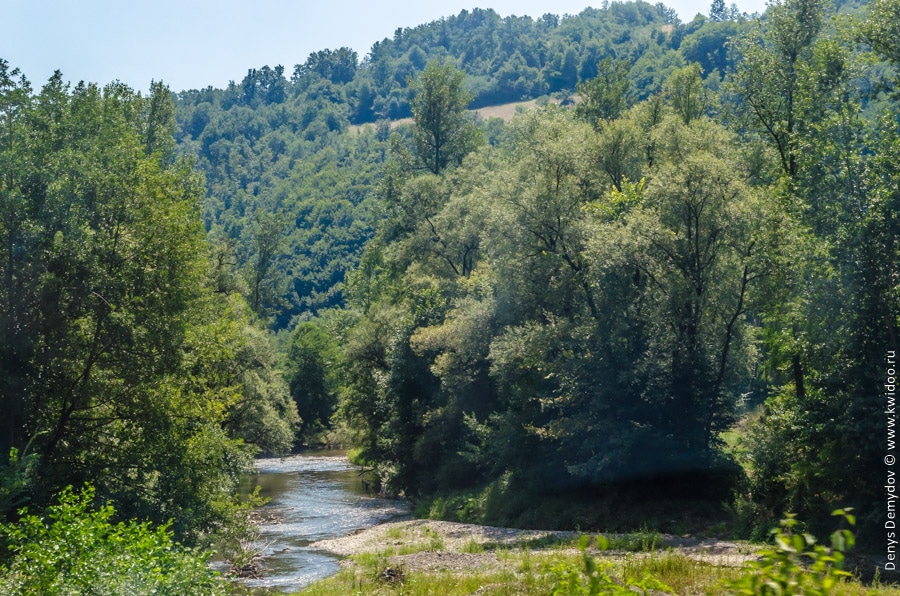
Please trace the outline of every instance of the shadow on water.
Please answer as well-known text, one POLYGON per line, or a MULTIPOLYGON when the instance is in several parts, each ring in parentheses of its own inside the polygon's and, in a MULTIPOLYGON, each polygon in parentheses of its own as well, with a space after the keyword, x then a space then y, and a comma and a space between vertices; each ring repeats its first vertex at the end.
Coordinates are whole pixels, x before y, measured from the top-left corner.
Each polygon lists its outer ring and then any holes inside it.
POLYGON ((260 495, 272 500, 260 511, 265 521, 260 525, 261 537, 268 545, 265 552, 267 570, 263 579, 247 580, 243 583, 260 594, 298 590, 316 580, 336 573, 339 568, 339 556, 310 548, 310 544, 320 540, 342 536, 409 514, 409 508, 400 501, 378 498, 367 493, 357 468, 349 463, 343 451, 318 451, 282 458, 256 460, 257 474, 247 476, 242 482, 242 493, 247 494, 257 485, 261 486, 260 495))

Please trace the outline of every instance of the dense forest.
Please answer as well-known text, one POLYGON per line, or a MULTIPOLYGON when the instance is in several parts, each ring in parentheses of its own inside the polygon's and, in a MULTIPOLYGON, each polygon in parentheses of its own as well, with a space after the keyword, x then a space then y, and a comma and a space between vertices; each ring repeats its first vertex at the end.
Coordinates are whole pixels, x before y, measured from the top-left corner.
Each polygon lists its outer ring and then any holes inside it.
MULTIPOLYGON (((709 523, 727 520, 731 535, 762 539, 784 511, 796 512, 814 528, 827 528, 833 508, 855 507, 863 545, 882 541, 887 440, 893 413, 885 398, 886 371, 899 346, 900 267, 900 1, 831 4, 823 0, 780 0, 760 15, 745 15, 719 1, 687 24, 662 4, 614 2, 573 16, 505 17, 476 8, 377 41, 363 60, 350 48, 317 51, 292 68, 262 66, 226 88, 174 92, 158 81, 145 96, 123 85, 67 84, 59 72, 37 91, 20 71, 0 59, 0 453, 0 585, 20 593, 53 593, 55 563, 36 546, 56 538, 21 506, 59 520, 91 517, 81 530, 111 544, 157 541, 168 557, 156 581, 177 587, 212 582, 196 553, 174 543, 227 550, 248 521, 234 487, 254 457, 327 442, 355 448, 385 492, 410 498, 422 515, 517 526, 603 529, 659 523, 647 510, 702 512, 709 523), (512 118, 482 117, 475 109, 526 101, 512 118), (108 521, 137 520, 144 523, 122 537, 108 521)), ((120 593, 88 573, 83 585, 120 593)), ((116 560, 115 548, 99 549, 93 555, 116 560)))

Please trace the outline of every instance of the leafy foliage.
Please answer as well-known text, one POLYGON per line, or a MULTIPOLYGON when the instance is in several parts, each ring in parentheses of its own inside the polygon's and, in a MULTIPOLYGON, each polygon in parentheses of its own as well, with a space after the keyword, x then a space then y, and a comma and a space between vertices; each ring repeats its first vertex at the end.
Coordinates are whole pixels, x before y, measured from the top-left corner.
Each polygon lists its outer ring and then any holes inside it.
POLYGON ((415 125, 413 137, 417 155, 426 168, 435 174, 440 174, 448 165, 461 163, 463 157, 475 147, 478 141, 478 132, 474 124, 464 112, 471 99, 462 87, 464 75, 449 65, 431 62, 411 86, 413 97, 411 106, 415 125))
MULTIPOLYGON (((206 228, 215 241, 229 246, 232 265, 247 281, 242 291, 257 313, 266 317, 275 329, 289 328, 297 321, 345 303, 344 272, 355 267, 382 214, 374 200, 382 165, 388 154, 389 120, 423 115, 424 91, 436 83, 437 64, 441 64, 444 80, 454 86, 453 118, 470 119, 461 110, 559 93, 565 100, 578 88, 593 88, 613 75, 610 118, 615 116, 631 102, 659 91, 668 72, 683 65, 679 44, 708 27, 705 21, 684 24, 666 7, 639 2, 586 10, 578 15, 502 18, 492 10, 477 9, 412 28, 398 29, 393 38, 377 42, 363 60, 349 48, 315 51, 289 75, 281 66, 251 69, 242 81, 226 88, 183 91, 175 95, 179 151, 194 155, 209 184, 203 215, 206 228)), ((474 125, 460 127, 447 121, 437 128, 413 127, 420 165, 434 173, 459 160, 478 143, 474 125), (441 134, 456 130, 446 148, 441 134), (442 147, 424 151, 429 138, 442 147)), ((724 33, 708 37, 694 55, 724 54, 725 41, 741 27, 731 21, 716 23, 724 33)))
POLYGON ((226 593, 225 586, 207 564, 210 553, 185 548, 173 542, 171 529, 165 525, 153 527, 148 523, 113 523, 114 509, 109 504, 93 510, 95 491, 89 486, 76 493, 70 486, 61 492, 56 503, 48 508, 44 517, 25 514, 16 524, 0 525, 0 529, 9 546, 11 557, 0 569, 0 589, 4 594, 17 595, 39 594, 58 595, 97 593, 113 595, 156 594, 177 595, 186 593, 210 595, 226 593))
MULTIPOLYGON (((854 546, 856 540, 851 530, 845 528, 834 532, 831 537, 831 546, 817 545, 815 537, 807 533, 794 533, 799 521, 789 514, 772 532, 774 547, 760 552, 760 560, 748 563, 740 578, 725 585, 729 593, 753 595, 783 594, 787 593, 817 596, 829 594, 844 579, 852 575, 842 568, 846 552, 854 546)), ((831 515, 840 516, 852 527, 855 523, 855 517, 847 510, 837 510, 831 515)))
POLYGON ((347 48, 315 52, 287 78, 283 67, 251 69, 239 84, 171 94, 159 83, 145 99, 122 85, 66 87, 57 73, 37 95, 24 78, 0 61, 0 402, 7 416, 0 448, 13 457, 0 476, 0 505, 8 516, 24 498, 46 503, 55 491, 88 478, 127 515, 163 521, 165 511, 179 535, 195 537, 232 511, 227 492, 255 449, 277 454, 344 423, 389 489, 413 496, 502 484, 507 494, 610 490, 633 496, 640 484, 720 502, 750 482, 747 515, 759 529, 786 507, 819 524, 837 503, 851 502, 861 513, 861 540, 877 525, 879 496, 870 480, 882 467, 881 383, 875 364, 898 348, 898 200, 895 0, 877 0, 865 16, 839 17, 821 0, 782 0, 753 22, 715 1, 707 18, 682 23, 663 5, 618 2, 573 16, 507 17, 479 9, 395 33, 362 58, 347 48), (750 478, 724 448, 720 436, 750 402, 765 404, 748 437, 750 478), (486 146, 468 108, 548 94, 556 98, 507 122, 489 121, 486 146), (285 332, 281 360, 256 321, 285 332))
MULTIPOLYGON (((744 485, 744 472, 723 452, 720 438, 747 402, 768 402, 750 441, 754 522, 761 528, 775 511, 794 507, 816 525, 837 502, 868 503, 862 537, 874 527, 876 494, 868 481, 878 468, 877 375, 873 367, 896 342, 896 268, 874 256, 895 254, 893 194, 896 112, 889 96, 871 96, 873 77, 848 28, 820 3, 791 0, 771 6, 768 18, 749 25, 718 9, 716 21, 682 25, 683 50, 650 85, 639 62, 596 60, 599 77, 580 87, 586 98, 572 110, 549 107, 517 116, 493 142, 443 170, 417 176, 409 145, 396 135, 378 194, 385 217, 352 278, 353 325, 345 331, 347 384, 338 412, 359 431, 365 459, 375 464, 390 487, 419 496, 503 481, 529 494, 599 486, 628 493, 630 479, 657 479, 666 490, 723 499, 744 485), (714 49, 743 30, 730 55, 714 49), (887 108, 883 118, 867 118, 865 106, 887 108), (625 80, 641 85, 626 93, 625 80)), ((890 34, 861 26, 876 49, 890 34)), ((553 76, 566 79, 571 59, 563 54, 553 76)))
POLYGON ((302 420, 298 433, 300 440, 309 444, 331 426, 331 418, 337 407, 337 376, 340 354, 338 349, 330 335, 321 327, 311 322, 305 322, 297 325, 292 334, 291 344, 287 356, 287 367, 290 372, 289 380, 290 393, 302 420))
POLYGON ((12 479, 11 492, 3 498, 3 516, 12 515, 19 499, 28 497, 40 507, 64 486, 91 480, 102 498, 114 498, 122 516, 166 522, 183 538, 194 539, 212 527, 230 506, 230 492, 256 448, 242 439, 274 452, 290 447, 294 412, 278 376, 272 374, 273 358, 241 351, 252 347, 250 323, 239 302, 213 290, 200 214, 203 187, 189 160, 175 157, 172 136, 174 121, 169 89, 157 84, 146 99, 117 82, 103 89, 82 83, 70 90, 57 72, 36 96, 26 80, 0 60, 0 95, 5 109, 0 113, 4 133, 0 139, 0 328, 0 405, 5 413, 0 449, 14 457, 4 479, 12 479), (270 413, 267 420, 240 422, 248 411, 270 413))

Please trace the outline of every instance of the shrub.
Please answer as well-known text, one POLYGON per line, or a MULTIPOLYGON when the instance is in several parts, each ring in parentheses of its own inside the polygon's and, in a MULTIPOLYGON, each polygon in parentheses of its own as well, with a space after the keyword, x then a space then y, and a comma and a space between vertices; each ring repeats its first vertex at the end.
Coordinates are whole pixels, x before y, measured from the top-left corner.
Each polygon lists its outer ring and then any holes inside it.
MULTIPOLYGON (((801 594, 811 596, 822 596, 828 594, 845 578, 852 575, 843 569, 844 552, 854 545, 855 537, 849 529, 840 528, 831 535, 831 548, 816 544, 816 537, 806 533, 794 533, 799 522, 789 513, 780 523, 780 527, 773 529, 774 547, 760 552, 760 560, 748 563, 741 577, 724 585, 729 593, 752 595, 801 594)), ((848 510, 838 509, 831 515, 840 516, 849 525, 855 525, 855 518, 848 510)))
POLYGON ((224 594, 224 584, 207 565, 209 553, 185 548, 173 542, 168 525, 153 527, 148 523, 111 523, 115 512, 109 504, 93 510, 94 488, 87 486, 76 494, 69 486, 58 497, 58 503, 49 507, 44 517, 29 514, 23 508, 21 519, 15 524, 0 525, 0 533, 6 539, 11 556, 5 565, 0 567, 0 593, 12 596, 39 594, 46 596, 59 596, 81 594, 102 594, 110 596, 150 594, 180 596, 184 594, 224 594))

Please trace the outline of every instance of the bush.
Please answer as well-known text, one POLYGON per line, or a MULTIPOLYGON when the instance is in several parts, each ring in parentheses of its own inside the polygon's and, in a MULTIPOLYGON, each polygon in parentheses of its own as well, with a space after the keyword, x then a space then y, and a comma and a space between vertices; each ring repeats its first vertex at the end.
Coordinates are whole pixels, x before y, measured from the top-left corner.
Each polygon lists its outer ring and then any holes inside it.
MULTIPOLYGON (((789 513, 780 523, 780 528, 773 529, 774 547, 760 552, 760 559, 747 564, 745 571, 739 579, 726 584, 729 593, 755 595, 799 594, 813 596, 823 596, 829 593, 842 581, 852 575, 843 569, 844 552, 853 546, 855 541, 854 534, 848 529, 840 528, 831 535, 831 548, 816 544, 816 537, 806 533, 794 533, 799 522, 789 513)), ((838 509, 832 514, 841 517, 849 525, 855 525, 855 517, 846 510, 838 509)))
MULTIPOLYGON (((843 569, 844 553, 854 545, 854 536, 851 530, 841 527, 831 535, 831 547, 816 544, 816 538, 809 534, 797 532, 798 521, 789 513, 778 528, 772 530, 774 546, 759 553, 760 559, 747 564, 738 578, 719 585, 722 593, 751 596, 782 595, 826 596, 852 575, 843 569)), ((557 579, 552 592, 554 596, 617 594, 625 596, 636 593, 674 594, 675 590, 660 581, 658 575, 664 566, 682 566, 686 559, 669 559, 655 569, 643 566, 639 577, 626 572, 623 579, 613 577, 613 562, 599 561, 587 552, 589 538, 585 536, 581 538, 582 565, 558 564, 551 570, 557 579)), ((855 517, 847 510, 838 509, 832 515, 840 516, 847 525, 855 525, 855 517)), ((602 536, 597 536, 597 546, 601 551, 610 547, 610 541, 602 536)))
POLYGON ((93 510, 94 488, 89 485, 78 493, 67 487, 58 497, 58 504, 50 506, 43 517, 27 514, 27 510, 22 510, 22 518, 15 524, 0 525, 0 533, 7 541, 10 559, 0 569, 0 593, 12 596, 25 595, 59 596, 81 594, 102 594, 106 596, 151 594, 180 596, 184 594, 225 594, 225 585, 207 565, 209 553, 185 548, 173 542, 168 525, 152 528, 149 523, 111 523, 115 511, 109 504, 93 510))

